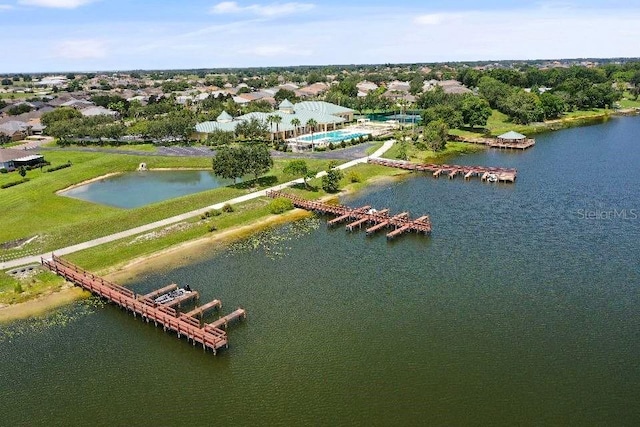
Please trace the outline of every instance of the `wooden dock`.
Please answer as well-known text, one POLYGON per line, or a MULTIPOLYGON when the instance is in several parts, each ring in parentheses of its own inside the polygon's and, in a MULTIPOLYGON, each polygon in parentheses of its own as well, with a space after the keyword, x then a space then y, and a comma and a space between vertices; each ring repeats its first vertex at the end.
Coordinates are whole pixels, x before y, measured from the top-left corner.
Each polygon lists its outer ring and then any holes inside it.
POLYGON ((517 170, 513 168, 506 168, 475 166, 449 165, 443 164, 422 164, 405 161, 379 158, 370 158, 367 163, 407 170, 425 172, 429 172, 436 178, 445 175, 450 179, 454 179, 458 175, 462 175, 466 181, 474 177, 480 177, 482 181, 489 182, 494 181, 508 183, 514 183, 517 177, 517 170))
POLYGON ((493 138, 479 137, 471 138, 459 136, 450 136, 451 140, 462 142, 474 144, 484 145, 491 148, 504 149, 525 150, 534 146, 536 142, 535 139, 529 138, 524 139, 520 142, 507 142, 501 141, 497 138, 493 138))
POLYGON ((182 313, 171 307, 200 296, 197 291, 192 291, 167 303, 159 304, 154 301, 156 297, 178 289, 178 285, 173 284, 144 295, 139 295, 128 289, 97 276, 53 254, 51 259, 41 259, 42 265, 53 272, 78 286, 127 310, 132 312, 135 318, 139 315, 148 322, 153 322, 156 326, 161 325, 165 331, 172 331, 177 333, 178 338, 184 336, 195 345, 202 345, 204 350, 211 349, 215 355, 220 348, 228 348, 228 340, 226 332, 217 326, 226 325, 232 320, 247 317, 244 309, 240 309, 211 323, 201 326, 201 321, 195 316, 203 316, 206 311, 221 307, 221 302, 217 300, 212 301, 187 313, 182 313))
POLYGON ((386 235, 388 240, 408 232, 414 232, 428 235, 431 233, 432 227, 429 216, 423 216, 417 219, 411 219, 407 211, 392 217, 389 213, 389 209, 377 210, 373 209, 369 206, 365 206, 358 208, 353 208, 341 205, 334 205, 316 201, 307 200, 291 194, 278 191, 271 191, 266 194, 272 198, 284 197, 290 199, 293 203, 295 207, 322 214, 327 214, 336 216, 336 218, 328 222, 329 227, 346 221, 352 221, 345 226, 348 231, 352 231, 366 224, 372 225, 366 231, 368 236, 384 228, 391 228, 395 229, 386 235))

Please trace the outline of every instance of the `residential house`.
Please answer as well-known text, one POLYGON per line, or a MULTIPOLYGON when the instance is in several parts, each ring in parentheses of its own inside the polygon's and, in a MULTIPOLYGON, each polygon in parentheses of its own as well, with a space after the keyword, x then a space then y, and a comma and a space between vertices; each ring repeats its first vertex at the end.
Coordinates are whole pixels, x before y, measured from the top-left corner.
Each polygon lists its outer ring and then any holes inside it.
POLYGON ((0 149, 0 169, 4 169, 11 171, 21 166, 33 166, 44 162, 44 156, 40 154, 29 154, 22 150, 10 149, 0 149))
POLYGON ((20 121, 14 120, 10 120, 0 124, 0 134, 10 138, 11 141, 18 141, 23 139, 30 135, 31 135, 31 126, 27 123, 20 121))

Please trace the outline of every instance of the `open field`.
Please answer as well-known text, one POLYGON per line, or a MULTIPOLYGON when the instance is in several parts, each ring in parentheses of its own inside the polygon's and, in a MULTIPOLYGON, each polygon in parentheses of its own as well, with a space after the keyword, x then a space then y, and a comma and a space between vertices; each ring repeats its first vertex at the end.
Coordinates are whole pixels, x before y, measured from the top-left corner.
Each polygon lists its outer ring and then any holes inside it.
MULTIPOLYGON (((443 163, 451 158, 462 154, 481 151, 487 149, 487 148, 481 145, 450 141, 447 142, 445 150, 438 152, 427 150, 418 150, 410 143, 406 144, 408 160, 423 163, 443 163)), ((383 157, 391 159, 399 159, 400 144, 395 144, 392 148, 385 153, 383 157)))
MULTIPOLYGON (((146 162, 149 168, 189 168, 210 169, 211 159, 191 157, 151 157, 66 151, 62 152, 47 152, 46 157, 54 166, 72 161, 73 167, 48 173, 36 169, 28 172, 29 182, 5 189, 0 190, 0 208, 3 212, 3 226, 0 230, 0 243, 38 236, 34 241, 19 249, 0 249, 0 258, 7 260, 48 251, 127 229, 207 206, 248 193, 252 190, 248 184, 215 189, 134 209, 121 209, 92 203, 56 195, 56 192, 75 184, 110 173, 134 171, 141 162, 146 162)), ((295 177, 285 176, 282 171, 286 162, 277 160, 273 169, 263 178, 259 179, 259 186, 270 186, 295 177)), ((21 179, 17 172, 0 175, 0 185, 21 179)), ((308 160, 309 166, 319 169, 326 168, 327 160, 308 160)))
MULTIPOLYGON (((176 224, 81 251, 68 256, 70 260, 91 270, 103 271, 128 262, 179 246, 188 242, 205 238, 215 238, 230 231, 229 238, 242 237, 257 227, 272 225, 285 220, 307 217, 308 213, 297 211, 278 217, 271 214, 268 206, 271 199, 261 198, 233 206, 233 212, 224 212, 220 214, 190 219, 176 224)), ((63 281, 45 272, 24 280, 18 280, 0 272, 0 304, 12 304, 25 301, 59 290, 63 286, 63 281), (15 291, 19 282, 23 292, 15 291)), ((362 164, 349 169, 345 174, 341 184, 347 191, 356 191, 381 178, 404 175, 408 172, 374 165, 362 164)), ((321 189, 321 179, 310 180, 310 188, 299 187, 289 190, 308 198, 319 198, 330 196, 321 189)), ((174 209, 173 204, 184 207, 179 211, 185 211, 184 199, 193 199, 211 204, 212 199, 204 200, 193 195, 154 205, 161 205, 168 209, 174 209)), ((281 176, 282 162, 278 162, 272 172, 277 176, 281 176)), ((314 167, 326 166, 326 162, 308 161, 314 167)), ((207 193, 215 192, 223 189, 217 189, 207 193)), ((109 215, 117 216, 116 212, 109 215)), ((141 208, 132 211, 145 210, 141 208)), ((107 233, 102 230, 101 235, 107 233)), ((217 193, 214 198, 219 198, 217 193)))

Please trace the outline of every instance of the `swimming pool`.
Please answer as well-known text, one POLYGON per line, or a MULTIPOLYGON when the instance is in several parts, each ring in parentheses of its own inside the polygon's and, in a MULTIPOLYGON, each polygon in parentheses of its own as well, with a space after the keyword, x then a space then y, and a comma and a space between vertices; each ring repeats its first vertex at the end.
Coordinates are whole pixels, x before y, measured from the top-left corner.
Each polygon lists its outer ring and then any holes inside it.
POLYGON ((320 144, 339 143, 346 140, 346 141, 361 137, 362 136, 367 138, 369 134, 363 132, 344 130, 337 130, 333 131, 315 133, 312 135, 307 135, 297 138, 298 141, 307 142, 312 142, 315 144, 320 144))

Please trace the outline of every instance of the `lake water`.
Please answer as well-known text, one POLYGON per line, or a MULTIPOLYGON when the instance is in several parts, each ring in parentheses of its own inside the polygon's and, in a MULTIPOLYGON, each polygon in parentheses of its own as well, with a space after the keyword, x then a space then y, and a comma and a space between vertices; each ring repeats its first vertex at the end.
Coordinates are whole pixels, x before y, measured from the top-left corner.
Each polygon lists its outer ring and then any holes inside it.
POLYGON ((65 191, 61 195, 92 202, 123 208, 135 208, 170 199, 233 184, 233 180, 221 179, 209 171, 198 171, 186 170, 184 171, 141 171, 112 176, 65 191))
POLYGON ((565 130, 538 137, 536 146, 525 152, 488 151, 455 159, 455 163, 518 167, 519 175, 515 185, 414 176, 349 197, 344 203, 431 215, 435 231, 431 237, 407 235, 388 244, 383 233, 369 238, 362 232, 347 233, 343 227, 327 229, 325 219, 306 220, 261 234, 189 266, 157 272, 131 285, 139 293, 176 281, 200 290, 203 302, 219 297, 227 313, 240 305, 248 310, 248 320, 230 329, 230 348, 214 357, 115 308, 90 301, 77 303, 43 319, 12 323, 0 332, 0 401, 4 425, 230 425, 640 425, 640 269, 639 265, 640 211, 640 118, 617 118, 601 125, 565 130))

